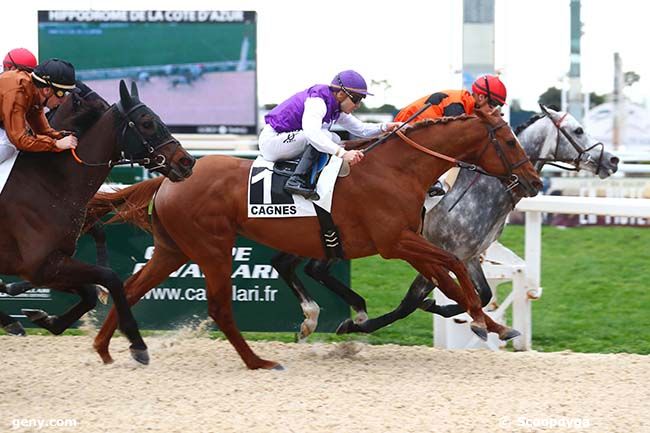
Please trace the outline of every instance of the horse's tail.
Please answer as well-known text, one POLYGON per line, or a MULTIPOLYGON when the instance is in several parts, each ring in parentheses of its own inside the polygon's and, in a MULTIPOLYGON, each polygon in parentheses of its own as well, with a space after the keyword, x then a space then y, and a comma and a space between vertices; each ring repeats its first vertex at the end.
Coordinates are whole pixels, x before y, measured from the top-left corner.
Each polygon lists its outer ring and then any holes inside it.
POLYGON ((163 176, 144 181, 114 192, 97 192, 87 205, 87 211, 86 226, 91 225, 103 216, 112 211, 116 214, 105 223, 107 224, 124 221, 135 225, 147 231, 151 232, 152 228, 148 212, 149 205, 159 187, 164 180, 163 176))

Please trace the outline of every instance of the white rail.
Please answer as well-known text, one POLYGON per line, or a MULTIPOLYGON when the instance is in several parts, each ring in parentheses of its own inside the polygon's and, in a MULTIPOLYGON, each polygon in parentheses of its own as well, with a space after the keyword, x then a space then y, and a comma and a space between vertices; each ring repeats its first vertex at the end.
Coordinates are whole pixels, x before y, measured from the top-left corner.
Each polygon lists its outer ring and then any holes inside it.
MULTIPOLYGON (((526 278, 529 284, 533 284, 533 289, 540 288, 541 264, 542 249, 541 240, 542 212, 619 216, 650 218, 650 199, 644 199, 549 196, 538 196, 521 200, 515 209, 526 213, 525 234, 525 250, 526 278)), ((515 340, 514 345, 517 350, 530 350, 532 340, 532 320, 530 300, 528 297, 520 297, 520 302, 513 303, 513 326, 522 333, 522 336, 515 340)))

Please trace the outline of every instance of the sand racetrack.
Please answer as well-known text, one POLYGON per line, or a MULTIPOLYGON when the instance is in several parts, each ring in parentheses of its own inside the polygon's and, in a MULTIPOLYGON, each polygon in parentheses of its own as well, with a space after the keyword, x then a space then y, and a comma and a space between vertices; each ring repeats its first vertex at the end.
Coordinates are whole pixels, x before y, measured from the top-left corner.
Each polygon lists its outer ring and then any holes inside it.
POLYGON ((125 338, 116 338, 111 345, 116 362, 104 367, 91 349, 91 337, 0 336, 2 398, 0 402, 0 431, 95 432, 284 432, 540 432, 650 432, 650 356, 619 354, 613 355, 562 353, 519 353, 479 351, 444 351, 425 347, 371 346, 360 343, 322 344, 291 344, 260 342, 251 344, 260 356, 282 362, 286 371, 248 371, 228 342, 177 333, 169 336, 147 338, 153 362, 147 367, 138 366, 129 357, 125 338), (39 429, 32 420, 74 419, 77 427, 50 426, 39 429))

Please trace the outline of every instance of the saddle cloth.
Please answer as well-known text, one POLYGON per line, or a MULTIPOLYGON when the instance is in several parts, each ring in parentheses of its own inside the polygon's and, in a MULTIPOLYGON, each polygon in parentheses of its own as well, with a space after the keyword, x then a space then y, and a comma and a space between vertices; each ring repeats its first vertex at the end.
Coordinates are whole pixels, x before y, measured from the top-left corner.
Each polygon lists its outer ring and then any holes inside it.
POLYGON ((299 217, 312 217, 317 215, 314 207, 314 203, 326 211, 330 212, 335 183, 343 160, 333 155, 323 169, 318 180, 316 189, 320 197, 319 201, 311 201, 297 195, 291 195, 283 190, 284 184, 288 178, 277 173, 274 169, 275 163, 267 161, 260 156, 252 164, 249 176, 248 199, 248 218, 276 218, 299 217))

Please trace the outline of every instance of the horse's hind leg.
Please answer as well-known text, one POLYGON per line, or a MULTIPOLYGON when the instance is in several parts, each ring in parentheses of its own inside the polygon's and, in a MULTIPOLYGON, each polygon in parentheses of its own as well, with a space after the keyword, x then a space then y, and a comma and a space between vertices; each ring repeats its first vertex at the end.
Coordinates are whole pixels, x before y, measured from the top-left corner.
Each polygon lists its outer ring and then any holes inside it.
POLYGON ((122 282, 116 273, 109 269, 84 263, 65 255, 53 256, 38 274, 41 278, 29 278, 39 285, 52 285, 52 287, 81 287, 90 284, 100 284, 108 289, 118 313, 120 330, 126 335, 130 342, 130 351, 133 358, 140 363, 147 364, 149 360, 147 348, 140 334, 137 323, 129 307, 125 297, 122 282))
POLYGON ((96 288, 94 284, 88 284, 72 289, 65 291, 71 291, 79 295, 81 300, 62 315, 58 316, 50 316, 42 310, 33 310, 23 309, 23 311, 30 320, 39 326, 50 331, 53 335, 58 335, 70 327, 87 312, 95 308, 97 300, 96 288))
POLYGON ((476 334, 483 339, 487 339, 486 315, 482 310, 480 300, 466 269, 462 261, 453 255, 431 244, 412 231, 404 230, 397 242, 380 250, 381 255, 386 258, 400 258, 408 262, 426 278, 433 278, 441 284, 445 280, 451 289, 453 285, 453 290, 449 289, 447 296, 454 300, 467 310, 473 320, 471 327, 476 334), (460 287, 450 278, 446 271, 447 269, 453 272, 459 280, 460 287))
MULTIPOLYGON (((154 252, 151 258, 143 268, 129 278, 125 283, 125 293, 128 304, 131 306, 138 302, 150 289, 163 281, 173 272, 189 260, 180 250, 165 247, 157 244, 154 249, 154 252)), ((113 360, 109 352, 109 346, 111 338, 117 328, 118 322, 115 308, 113 307, 105 319, 103 325, 95 338, 93 347, 102 359, 103 363, 112 363, 113 360)))
POLYGON ((296 269, 302 259, 298 256, 288 253, 280 252, 271 259, 271 264, 277 271, 280 276, 290 288, 299 301, 305 318, 300 327, 299 340, 304 341, 310 334, 314 332, 317 326, 320 309, 318 305, 308 292, 296 274, 296 269))
POLYGON ((232 257, 230 253, 230 247, 226 247, 223 252, 215 257, 210 257, 204 262, 198 264, 204 272, 207 288, 208 312, 233 346, 249 369, 283 369, 278 363, 260 358, 254 353, 242 336, 235 322, 232 311, 232 286, 230 276, 232 272, 232 257))
POLYGON ((362 323, 354 323, 352 320, 348 319, 341 323, 335 333, 340 334, 355 332, 371 333, 407 316, 416 310, 426 296, 433 290, 434 286, 425 278, 420 273, 412 283, 407 293, 397 308, 390 312, 376 318, 370 319, 362 323))
POLYGON ((352 307, 356 314, 354 321, 356 323, 364 323, 368 318, 365 299, 330 274, 330 269, 337 259, 321 260, 311 259, 305 267, 305 273, 323 285, 336 294, 352 307))

